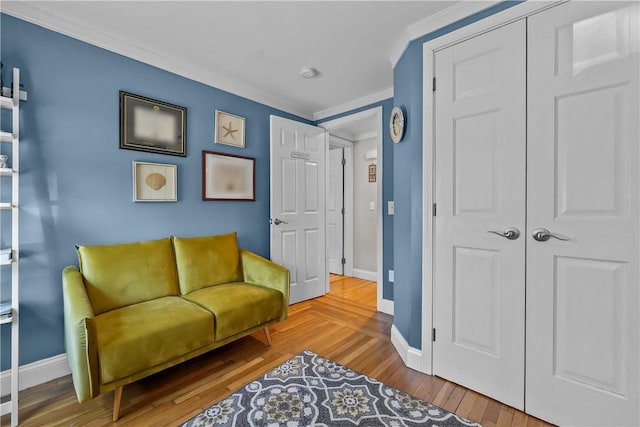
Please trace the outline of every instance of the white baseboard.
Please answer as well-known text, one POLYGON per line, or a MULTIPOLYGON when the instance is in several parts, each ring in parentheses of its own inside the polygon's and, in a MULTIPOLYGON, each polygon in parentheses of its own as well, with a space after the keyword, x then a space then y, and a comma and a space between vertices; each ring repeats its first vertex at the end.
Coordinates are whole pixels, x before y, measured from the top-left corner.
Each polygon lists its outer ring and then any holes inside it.
POLYGON ((391 342, 406 366, 417 371, 421 372, 422 357, 421 350, 411 347, 409 345, 395 325, 392 325, 391 330, 391 342))
POLYGON ((382 299, 379 304, 377 308, 380 312, 394 316, 394 300, 382 299))
POLYGON ((377 273, 378 272, 365 270, 354 268, 353 271, 353 277, 359 278, 361 279, 373 281, 377 281, 377 273))
MULTIPOLYGON (((62 377, 71 373, 68 364, 66 353, 44 359, 25 365, 19 367, 19 391, 62 377)), ((0 390, 5 391, 11 390, 11 375, 10 370, 0 372, 0 390)), ((5 410, 11 409, 3 405, 0 412, 5 415, 5 410)))

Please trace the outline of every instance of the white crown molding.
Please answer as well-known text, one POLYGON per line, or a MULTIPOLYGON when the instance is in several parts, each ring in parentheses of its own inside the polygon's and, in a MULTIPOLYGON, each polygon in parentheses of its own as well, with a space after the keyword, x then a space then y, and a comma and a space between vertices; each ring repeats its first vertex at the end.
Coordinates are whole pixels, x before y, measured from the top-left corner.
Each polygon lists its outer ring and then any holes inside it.
POLYGON ((247 83, 237 81, 213 74, 210 70, 188 63, 184 60, 165 56, 109 34, 102 32, 78 22, 39 8, 33 2, 19 1, 5 1, 2 5, 2 12, 12 16, 96 46, 207 85, 283 111, 309 120, 313 119, 310 112, 300 111, 299 107, 278 97, 267 94, 255 88, 248 87, 247 83))
POLYGON ((362 97, 340 105, 323 110, 313 113, 312 118, 316 122, 332 116, 347 112, 352 110, 379 102, 393 97, 393 88, 389 88, 384 90, 362 97))
MULTIPOLYGON (((44 359, 25 365, 19 367, 19 390, 24 390, 67 375, 71 374, 68 364, 66 353, 44 359)), ((0 372, 0 390, 10 390, 11 386, 10 370, 0 372)), ((10 409, 10 405, 3 405, 0 411, 3 416, 10 409)))
POLYGON ((502 1, 465 1, 457 3, 451 6, 425 18, 409 26, 404 32, 401 38, 392 51, 389 58, 391 63, 394 68, 411 41, 430 33, 452 23, 493 6, 494 6, 502 1))

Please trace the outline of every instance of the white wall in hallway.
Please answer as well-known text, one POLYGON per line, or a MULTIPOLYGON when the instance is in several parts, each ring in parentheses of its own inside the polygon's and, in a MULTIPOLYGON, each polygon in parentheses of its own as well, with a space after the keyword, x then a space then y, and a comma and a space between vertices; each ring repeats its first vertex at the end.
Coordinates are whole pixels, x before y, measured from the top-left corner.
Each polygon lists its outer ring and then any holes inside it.
POLYGON ((375 182, 369 182, 369 165, 376 162, 376 160, 366 160, 365 156, 367 151, 377 150, 377 138, 370 138, 354 143, 354 239, 354 269, 370 272, 376 272, 376 252, 377 248, 376 237, 376 221, 378 205, 375 182))

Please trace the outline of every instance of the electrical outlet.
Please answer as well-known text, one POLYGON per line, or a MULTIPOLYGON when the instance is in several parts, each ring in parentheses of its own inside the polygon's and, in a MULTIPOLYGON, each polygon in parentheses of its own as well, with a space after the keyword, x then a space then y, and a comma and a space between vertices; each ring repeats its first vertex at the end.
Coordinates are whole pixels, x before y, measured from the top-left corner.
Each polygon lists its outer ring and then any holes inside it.
POLYGON ((388 201, 388 215, 394 215, 394 201, 388 201))
POLYGON ((394 270, 389 270, 388 272, 389 282, 393 283, 394 281, 394 270))

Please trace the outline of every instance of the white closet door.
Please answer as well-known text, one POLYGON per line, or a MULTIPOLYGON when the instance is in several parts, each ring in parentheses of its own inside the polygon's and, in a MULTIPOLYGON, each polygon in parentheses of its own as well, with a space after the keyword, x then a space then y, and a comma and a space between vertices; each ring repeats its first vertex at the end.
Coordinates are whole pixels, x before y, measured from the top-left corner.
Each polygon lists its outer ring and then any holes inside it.
POLYGON ((525 235, 513 240, 489 232, 513 227, 525 232, 525 156, 526 26, 524 21, 519 21, 437 52, 435 56, 437 87, 435 94, 437 163, 436 167, 435 270, 434 323, 436 331, 433 354, 433 367, 436 374, 513 406, 522 409, 524 400, 525 235))
POLYGON ((639 107, 638 2, 569 2, 529 18, 528 133, 527 310, 526 412, 561 425, 579 425, 640 426, 639 381, 639 297, 639 164, 639 107), (535 241, 532 237, 533 230, 543 228, 570 240, 535 241))

